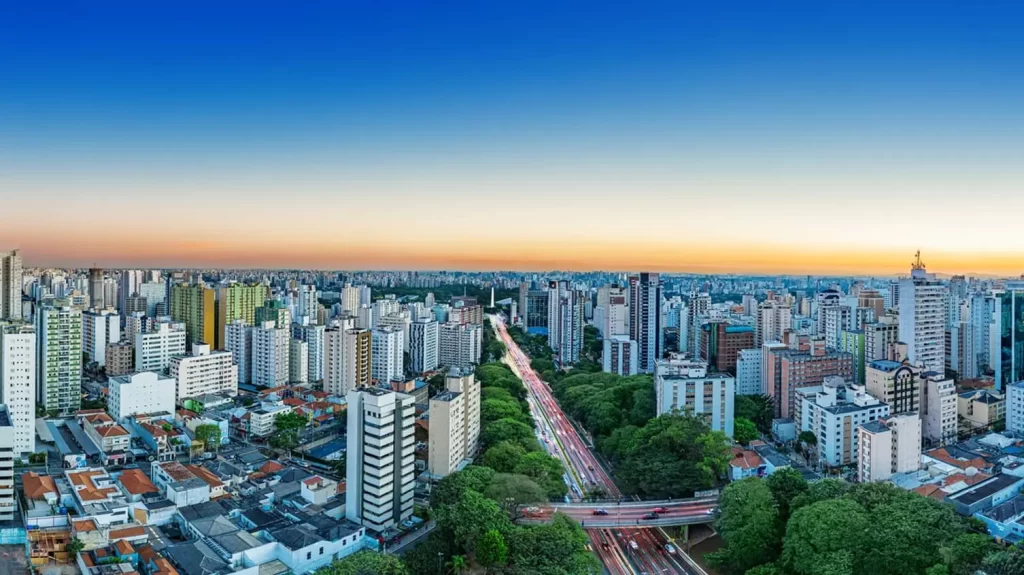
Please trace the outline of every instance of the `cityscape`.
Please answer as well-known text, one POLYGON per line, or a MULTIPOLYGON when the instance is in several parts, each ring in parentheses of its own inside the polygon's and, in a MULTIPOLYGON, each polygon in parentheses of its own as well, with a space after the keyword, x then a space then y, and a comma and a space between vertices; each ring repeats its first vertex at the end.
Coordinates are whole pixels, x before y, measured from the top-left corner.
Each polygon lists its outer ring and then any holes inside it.
POLYGON ((0 575, 1024 575, 1024 236, 1019 233, 1024 159, 1024 4, 1009 2, 426 2, 6 2, 0 27, 0 575))

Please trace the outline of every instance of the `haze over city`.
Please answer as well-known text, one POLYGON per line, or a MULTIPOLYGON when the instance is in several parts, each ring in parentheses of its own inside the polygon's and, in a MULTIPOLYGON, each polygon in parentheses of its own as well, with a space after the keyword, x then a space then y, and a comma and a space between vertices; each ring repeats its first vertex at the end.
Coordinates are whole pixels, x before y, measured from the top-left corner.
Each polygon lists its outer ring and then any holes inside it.
POLYGON ((269 3, 158 6, 116 3, 55 9, 30 3, 8 6, 0 30, 0 189, 4 190, 0 245, 21 247, 33 265, 186 266, 430 269, 648 269, 666 271, 781 273, 900 273, 915 249, 923 249, 934 272, 1017 275, 1024 246, 1015 217, 1024 206, 1024 195, 1016 193, 1023 157, 1020 7, 1012 2, 989 3, 984 10, 944 3, 859 3, 854 7, 812 3, 777 6, 645 5, 528 2, 496 5, 389 5, 314 3, 290 11, 269 3))

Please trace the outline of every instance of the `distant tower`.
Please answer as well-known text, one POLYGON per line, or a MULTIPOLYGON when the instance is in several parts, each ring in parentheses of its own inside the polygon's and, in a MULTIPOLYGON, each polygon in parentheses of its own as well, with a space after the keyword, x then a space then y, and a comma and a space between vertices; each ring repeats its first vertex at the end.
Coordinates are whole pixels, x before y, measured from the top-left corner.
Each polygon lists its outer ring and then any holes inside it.
POLYGON ((104 283, 103 285, 104 275, 103 270, 98 268, 91 268, 89 271, 89 286, 90 304, 93 309, 101 309, 105 307, 104 301, 104 283))
POLYGON ((493 286, 492 285, 490 296, 490 307, 493 308, 495 307, 495 291, 493 286))

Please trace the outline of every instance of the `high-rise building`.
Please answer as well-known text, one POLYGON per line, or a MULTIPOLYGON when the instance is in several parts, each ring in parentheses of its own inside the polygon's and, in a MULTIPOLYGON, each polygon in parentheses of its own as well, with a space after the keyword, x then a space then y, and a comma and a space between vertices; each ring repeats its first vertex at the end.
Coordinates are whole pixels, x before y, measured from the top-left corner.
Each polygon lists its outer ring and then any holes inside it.
POLYGON ((14 474, 14 460, 18 443, 16 439, 17 428, 6 406, 0 404, 0 484, 7 485, 12 487, 0 490, 0 521, 5 522, 14 521, 17 509, 16 496, 17 490, 13 488, 15 483, 14 474))
MULTIPOLYGON (((118 290, 117 308, 124 316, 136 310, 128 310, 127 303, 128 298, 139 294, 139 289, 144 280, 144 272, 140 270, 122 270, 119 275, 118 280, 118 290)), ((114 302, 106 302, 111 306, 114 302)))
POLYGON ((584 298, 582 292, 572 289, 568 281, 553 281, 549 283, 548 295, 548 344, 553 351, 556 364, 563 366, 578 362, 582 344, 584 319, 583 314, 583 304, 584 298))
POLYGON ((361 290, 359 286, 351 286, 350 284, 346 284, 341 291, 340 303, 343 311, 347 312, 353 316, 357 315, 361 305, 361 290))
POLYGON ((824 330, 818 334, 824 336, 826 347, 830 349, 839 349, 841 334, 844 330, 852 329, 852 311, 850 307, 843 305, 832 305, 819 309, 824 318, 824 330))
POLYGON ((789 342, 784 346, 766 344, 764 348, 764 359, 762 368, 763 391, 775 400, 776 417, 789 418, 798 418, 799 414, 795 412, 795 394, 798 389, 823 385, 825 377, 838 376, 849 382, 853 377, 853 358, 851 354, 826 349, 823 338, 808 338, 806 345, 797 342, 797 336, 791 332, 786 334, 789 342))
POLYGON ((82 323, 81 310, 67 306, 58 307, 44 306, 37 315, 38 358, 37 365, 37 388, 40 404, 44 405, 48 412, 61 416, 71 415, 81 408, 82 358, 82 323))
MULTIPOLYGON (((687 336, 685 350, 689 352, 692 357, 699 357, 700 353, 700 340, 701 326, 710 311, 711 299, 709 294, 705 293, 692 293, 687 308, 687 336)), ((680 349, 683 349, 683 342, 681 339, 680 344, 680 349)))
POLYGON ((481 355, 482 327, 470 324, 459 324, 450 322, 440 325, 438 343, 438 360, 440 365, 464 368, 479 363, 481 355))
POLYGON ((307 361, 308 373, 308 381, 312 383, 323 380, 324 374, 325 332, 325 325, 303 325, 293 324, 292 331, 292 337, 308 344, 308 357, 307 361))
POLYGON ((290 329, 292 321, 291 313, 286 305, 281 300, 267 300, 263 306, 256 308, 255 313, 255 325, 260 325, 269 321, 273 321, 277 328, 290 329))
POLYGON ((274 321, 268 320, 252 329, 252 364, 251 375, 253 384, 269 387, 275 387, 287 384, 289 380, 289 358, 290 354, 289 343, 289 329, 277 327, 274 321))
POLYGON ((884 315, 877 318, 876 322, 865 325, 863 329, 865 340, 865 362, 869 363, 878 360, 903 361, 904 357, 898 357, 900 348, 899 344, 899 321, 896 315, 884 315))
POLYGON ((917 413, 911 414, 895 415, 866 423, 857 428, 857 445, 858 481, 862 483, 867 482, 888 480, 893 474, 915 472, 920 466, 922 423, 917 413))
POLYGON ((171 366, 171 358, 177 355, 183 355, 188 348, 186 344, 186 324, 182 322, 161 321, 156 323, 150 331, 138 333, 135 338, 135 370, 163 373, 171 366))
POLYGON ((249 325, 256 325, 258 321, 256 317, 256 310, 264 305, 269 295, 269 291, 266 285, 260 284, 252 284, 232 283, 226 286, 218 287, 216 291, 217 304, 216 309, 216 329, 214 349, 224 349, 226 344, 226 334, 227 326, 238 319, 242 319, 249 325))
POLYGON ((239 370, 230 351, 212 351, 210 345, 194 344, 190 355, 177 355, 170 360, 170 376, 175 379, 176 391, 176 403, 180 404, 184 399, 198 397, 205 394, 224 393, 233 396, 237 395, 238 389, 239 370))
POLYGON ((763 394, 761 370, 762 366, 762 348, 740 350, 737 356, 736 367, 736 395, 758 395, 763 394))
POLYGON ((825 379, 820 386, 801 389, 799 395, 805 396, 800 402, 801 412, 797 414, 800 431, 809 431, 816 436, 818 458, 822 463, 835 467, 858 462, 858 440, 856 428, 889 415, 889 406, 868 393, 863 386, 846 384, 842 377, 834 376, 825 379))
POLYGON ((606 372, 625 376, 638 374, 638 344, 625 335, 610 335, 603 338, 602 363, 602 370, 606 372))
POLYGON ((746 325, 733 325, 723 321, 713 321, 702 326, 701 333, 701 351, 700 358, 708 364, 715 371, 723 373, 735 374, 737 357, 740 350, 754 348, 754 328, 746 325))
POLYGON ((176 387, 174 379, 152 372, 138 372, 133 374, 110 378, 108 384, 109 394, 107 411, 114 420, 119 422, 133 415, 165 413, 169 415, 175 413, 175 399, 176 387))
POLYGON ((89 269, 89 285, 90 307, 94 309, 102 309, 106 307, 104 297, 104 273, 102 269, 94 268, 89 269))
POLYGON ((325 329, 324 340, 323 388, 327 393, 343 396, 349 391, 345 388, 345 372, 346 368, 345 355, 345 346, 346 332, 353 329, 354 322, 350 317, 349 319, 337 322, 342 325, 331 325, 325 329))
POLYGON ((8 252, 0 252, 0 320, 17 321, 23 319, 22 304, 23 278, 22 259, 19 250, 13 250, 8 252))
POLYGON ((471 460, 476 452, 480 431, 480 385, 471 372, 465 373, 454 367, 445 379, 445 390, 430 399, 431 428, 428 443, 428 473, 437 478, 446 476, 455 471, 463 461, 471 460))
POLYGON ((966 321, 960 321, 947 329, 945 345, 946 369, 955 372, 960 379, 972 379, 978 377, 979 373, 978 366, 978 356, 974 348, 975 339, 974 334, 974 326, 966 321))
POLYGON ((878 360, 866 365, 866 388, 869 393, 888 404, 893 415, 900 415, 908 413, 916 413, 922 409, 920 403, 922 395, 921 384, 921 369, 906 363, 884 360, 878 360))
POLYGON ((145 315, 152 317, 157 317, 161 315, 167 315, 169 312, 167 298, 168 300, 167 286, 162 282, 156 281, 142 283, 139 287, 139 296, 146 299, 146 306, 145 315))
POLYGON ((549 292, 546 290, 529 290, 526 299, 526 308, 519 312, 525 319, 524 328, 531 333, 547 333, 548 325, 549 299, 549 292))
POLYGON ((134 337, 131 341, 125 340, 120 342, 108 344, 106 350, 106 358, 105 371, 106 375, 111 377, 128 374, 134 371, 134 353, 135 345, 134 337))
POLYGON ((838 350, 851 354, 853 358, 853 365, 854 371, 853 378, 853 382, 861 385, 865 385, 865 371, 867 363, 865 359, 865 339, 863 330, 843 330, 840 335, 838 350))
POLYGON ((106 359, 106 348, 108 344, 121 341, 120 324, 120 315, 109 309, 102 310, 89 310, 82 313, 83 331, 83 350, 91 361, 95 362, 101 367, 105 365, 106 359))
POLYGON ((732 437, 734 428, 734 412, 735 380, 731 375, 723 373, 709 373, 707 362, 683 359, 669 359, 656 362, 654 377, 657 413, 660 415, 677 410, 707 417, 712 430, 724 432, 727 436, 732 437))
POLYGON ((203 285, 178 284, 173 286, 171 293, 170 315, 176 321, 186 323, 186 344, 190 346, 195 343, 212 344, 216 342, 215 329, 215 291, 203 285))
POLYGON ((614 284, 598 289, 598 305, 595 309, 595 325, 604 338, 619 335, 629 335, 630 311, 628 300, 629 292, 624 288, 614 284))
POLYGON ((780 341, 785 331, 791 328, 792 310, 788 305, 772 300, 768 300, 757 305, 755 313, 755 326, 754 347, 759 349, 767 341, 780 341))
POLYGON ((370 385, 372 380, 372 331, 364 329, 351 329, 344 332, 343 342, 344 368, 341 379, 343 394, 362 386, 370 385))
POLYGON ((945 378, 943 374, 932 372, 923 372, 921 376, 922 397, 920 401, 923 433, 924 438, 934 444, 946 444, 957 441, 957 394, 954 380, 945 378))
POLYGON ((1024 323, 1024 281, 1010 281, 1005 284, 1003 291, 995 293, 995 306, 992 329, 995 352, 990 363, 994 371, 996 388, 1000 390, 1011 383, 1024 380, 1024 331, 1021 327, 1024 323), (1021 340, 1016 338, 1021 334, 1021 340))
POLYGON ((137 313, 145 314, 148 308, 148 303, 146 298, 138 295, 133 295, 123 299, 123 308, 121 311, 124 317, 137 313))
POLYGON ((305 317, 309 318, 309 323, 314 324, 318 323, 318 306, 319 308, 318 294, 315 285, 300 285, 296 293, 297 301, 296 312, 298 317, 305 317))
POLYGON ((372 330, 372 378, 377 381, 379 385, 386 385, 392 381, 402 380, 404 376, 404 351, 402 343, 402 332, 394 328, 387 327, 372 330))
POLYGON ((412 516, 415 479, 415 440, 414 433, 415 411, 413 396, 375 388, 364 387, 349 391, 346 397, 348 416, 347 433, 348 449, 346 461, 346 518, 378 533, 399 525, 412 516))
POLYGON ((945 339, 947 288, 932 274, 928 274, 918 252, 917 259, 913 265, 910 278, 900 279, 899 324, 899 340, 906 344, 908 357, 911 363, 922 366, 929 371, 943 372, 945 365, 944 355, 945 339))
POLYGON ((629 338, 638 344, 638 368, 640 372, 649 373, 654 371, 656 361, 660 360, 664 350, 661 317, 662 286, 659 273, 644 273, 629 278, 629 338))
POLYGON ((309 346, 307 342, 297 339, 292 338, 289 342, 289 383, 296 384, 303 384, 309 382, 309 346))
POLYGON ((419 320, 411 323, 410 328, 410 352, 411 370, 418 374, 434 370, 438 365, 439 343, 439 324, 433 320, 419 320))
POLYGON ((248 384, 252 382, 252 331, 253 327, 241 319, 237 319, 226 326, 225 335, 225 349, 231 353, 232 359, 238 370, 238 382, 248 384))
POLYGON ((15 456, 24 456, 35 452, 35 415, 37 368, 37 348, 36 331, 30 324, 0 322, 0 404, 5 404, 13 426, 14 452, 15 456))

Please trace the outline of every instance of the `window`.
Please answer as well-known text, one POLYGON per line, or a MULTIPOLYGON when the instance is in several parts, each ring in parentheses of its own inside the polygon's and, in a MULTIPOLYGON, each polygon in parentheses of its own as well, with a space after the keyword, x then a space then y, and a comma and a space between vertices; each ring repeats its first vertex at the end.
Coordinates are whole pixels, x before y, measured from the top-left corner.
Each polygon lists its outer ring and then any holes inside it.
POLYGON ((319 555, 323 555, 324 553, 324 549, 325 548, 321 547, 319 549, 319 555))
POLYGON ((311 552, 307 552, 307 560, 310 560, 312 556, 312 554, 311 552))

